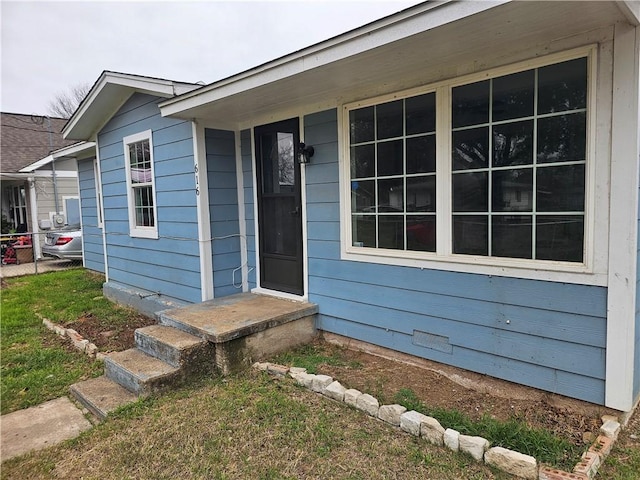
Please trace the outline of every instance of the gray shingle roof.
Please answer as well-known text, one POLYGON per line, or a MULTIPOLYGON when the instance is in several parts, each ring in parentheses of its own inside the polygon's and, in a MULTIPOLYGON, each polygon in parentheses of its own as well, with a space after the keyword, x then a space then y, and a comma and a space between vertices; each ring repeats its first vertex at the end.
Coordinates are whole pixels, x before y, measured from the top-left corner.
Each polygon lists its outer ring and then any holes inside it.
POLYGON ((16 173, 22 168, 45 157, 52 151, 76 142, 63 139, 60 132, 68 120, 59 118, 51 118, 52 136, 52 148, 50 145, 47 121, 44 117, 1 112, 0 139, 0 172, 7 173, 16 173))

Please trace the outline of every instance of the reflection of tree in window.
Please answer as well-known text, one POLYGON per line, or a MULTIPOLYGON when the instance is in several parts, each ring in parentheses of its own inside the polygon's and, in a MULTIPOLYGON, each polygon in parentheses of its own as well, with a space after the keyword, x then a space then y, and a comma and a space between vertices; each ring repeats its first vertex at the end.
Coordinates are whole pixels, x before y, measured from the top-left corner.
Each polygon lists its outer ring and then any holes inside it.
POLYGON ((453 239, 454 253, 569 261, 583 261, 586 143, 586 114, 587 58, 573 60, 452 88, 452 147, 453 239), (476 215, 482 212, 487 218, 486 236, 479 235, 480 230, 469 227, 485 221, 476 215), (485 238, 484 254, 480 238, 485 238), (515 215, 514 211, 529 213, 515 215), (475 220, 468 215, 473 211, 475 220))

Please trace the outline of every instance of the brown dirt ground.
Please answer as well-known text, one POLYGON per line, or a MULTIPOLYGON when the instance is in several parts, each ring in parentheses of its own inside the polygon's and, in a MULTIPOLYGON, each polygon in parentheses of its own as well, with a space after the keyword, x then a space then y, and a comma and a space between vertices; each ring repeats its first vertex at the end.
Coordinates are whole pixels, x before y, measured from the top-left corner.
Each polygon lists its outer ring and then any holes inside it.
MULTIPOLYGON (((348 388, 354 388, 374 396, 384 403, 393 403, 394 396, 401 388, 411 389, 426 405, 458 410, 477 420, 486 414, 500 420, 522 419, 531 427, 545 429, 580 446, 590 444, 597 435, 602 422, 601 415, 618 415, 618 412, 596 405, 448 366, 389 351, 336 336, 326 336, 327 341, 318 341, 317 346, 325 351, 326 356, 340 356, 343 360, 343 365, 337 366, 323 364, 318 367, 318 372, 332 376, 348 388)), ((95 344, 102 352, 126 350, 135 346, 134 337, 135 329, 155 323, 153 319, 137 314, 125 325, 114 327, 106 327, 91 314, 86 314, 75 321, 64 324, 65 328, 72 328, 95 344)))
POLYGON ((135 347, 134 332, 137 328, 155 324, 155 320, 146 316, 139 314, 130 315, 127 324, 117 325, 107 325, 91 313, 87 313, 72 322, 68 322, 62 325, 65 328, 70 328, 76 331, 84 338, 95 344, 100 352, 120 351, 135 347))
POLYGON ((394 396, 401 388, 411 389, 427 406, 455 409, 477 420, 485 415, 504 421, 514 418, 524 420, 530 427, 545 429, 580 446, 588 446, 598 434, 603 415, 618 415, 619 412, 596 405, 448 366, 396 353, 351 341, 343 342, 341 337, 327 338, 341 345, 324 344, 329 353, 334 349, 340 349, 339 353, 345 361, 345 366, 320 365, 318 372, 329 375, 348 388, 354 388, 370 394, 387 403, 393 403, 394 396), (396 357, 387 359, 380 355, 396 357))

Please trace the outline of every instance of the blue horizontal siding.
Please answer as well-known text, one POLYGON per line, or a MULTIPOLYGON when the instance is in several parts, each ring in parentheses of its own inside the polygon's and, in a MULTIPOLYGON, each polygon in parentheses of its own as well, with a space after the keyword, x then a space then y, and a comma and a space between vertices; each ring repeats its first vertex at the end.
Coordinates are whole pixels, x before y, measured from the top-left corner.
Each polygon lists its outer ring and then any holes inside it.
POLYGON ((98 226, 98 213, 95 171, 94 168, 94 159, 88 159, 78 160, 78 177, 80 188, 81 221, 83 233, 83 258, 85 267, 91 270, 103 273, 105 273, 103 241, 102 231, 98 226))
POLYGON ((309 279, 309 299, 320 306, 318 325, 320 329, 443 363, 600 404, 604 402, 606 330, 606 288, 600 287, 510 278, 341 260, 337 111, 333 110, 305 117, 305 142, 315 147, 314 159, 306 168, 307 247, 309 279), (445 345, 435 348, 422 339, 437 336, 445 345))
POLYGON ((600 404, 604 404, 604 392, 601 381, 592 377, 548 368, 531 363, 453 346, 451 355, 433 349, 425 356, 425 348, 414 344, 410 336, 360 323, 350 323, 321 314, 316 325, 322 330, 361 340, 387 348, 450 365, 552 392, 600 404))
POLYGON ((158 105, 163 99, 143 94, 133 94, 98 134, 102 177, 109 276, 111 281, 136 289, 158 292, 167 297, 186 302, 196 302, 201 300, 200 271, 192 131, 190 122, 160 116, 158 105), (152 134, 158 239, 135 238, 129 235, 129 218, 123 137, 149 130, 152 134))
MULTIPOLYGON (((231 131, 205 129, 205 143, 207 163, 207 177, 209 189, 210 228, 212 240, 212 253, 214 294, 215 298, 239 292, 234 286, 233 270, 238 269, 241 264, 239 233, 240 231, 237 180, 236 178, 235 133, 231 131)), ((239 283, 242 284, 241 271, 237 270, 239 283)))

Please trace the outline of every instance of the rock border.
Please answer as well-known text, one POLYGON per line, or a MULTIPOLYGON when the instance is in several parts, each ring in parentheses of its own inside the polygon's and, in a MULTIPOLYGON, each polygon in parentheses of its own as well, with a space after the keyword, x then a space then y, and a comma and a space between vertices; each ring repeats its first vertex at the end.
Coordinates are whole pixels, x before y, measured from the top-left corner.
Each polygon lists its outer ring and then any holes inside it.
POLYGON ((86 354, 90 357, 103 362, 107 354, 98 351, 98 348, 95 344, 84 338, 76 331, 72 329, 63 327, 52 322, 48 318, 43 318, 42 321, 46 328, 63 338, 68 338, 76 349, 86 354))
POLYGON ((263 371, 271 375, 284 378, 288 374, 297 384, 337 401, 342 402, 366 413, 371 416, 394 426, 414 436, 423 438, 429 443, 469 454, 476 460, 521 478, 529 480, 593 480, 600 466, 608 455, 621 429, 621 425, 616 417, 604 416, 600 433, 575 467, 572 472, 567 472, 539 463, 534 457, 501 447, 491 447, 490 442, 482 437, 464 435, 453 429, 445 428, 435 419, 397 404, 381 406, 375 397, 354 389, 348 389, 328 375, 309 374, 305 368, 289 367, 268 362, 259 362, 252 365, 256 370, 263 371))

